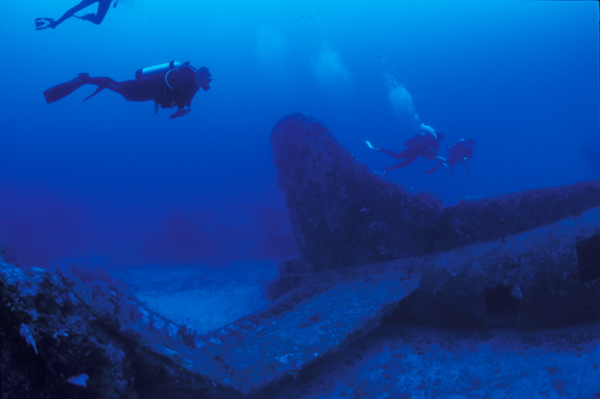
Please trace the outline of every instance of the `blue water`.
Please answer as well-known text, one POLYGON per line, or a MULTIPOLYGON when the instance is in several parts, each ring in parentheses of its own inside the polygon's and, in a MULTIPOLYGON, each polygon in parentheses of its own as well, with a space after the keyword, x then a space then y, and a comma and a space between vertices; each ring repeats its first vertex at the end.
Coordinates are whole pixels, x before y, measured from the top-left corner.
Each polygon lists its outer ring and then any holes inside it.
POLYGON ((0 244, 24 265, 45 267, 73 262, 122 266, 205 263, 219 266, 241 260, 280 259, 294 255, 295 249, 269 141, 270 130, 281 117, 293 112, 306 112, 321 120, 359 160, 379 172, 396 161, 366 148, 364 139, 398 152, 422 122, 444 132, 446 145, 463 136, 478 140, 469 174, 460 168, 452 175, 441 169, 431 176, 423 173, 433 164, 421 160, 388 176, 396 182, 439 194, 447 205, 455 204, 460 196, 492 195, 569 183, 600 177, 598 91, 598 6, 596 2, 544 1, 436 2, 364 1, 259 1, 121 0, 100 26, 72 18, 54 30, 34 31, 34 17, 58 17, 76 2, 70 0, 42 1, 2 1, 2 44, 0 115, 0 244), (153 116, 153 104, 128 102, 118 95, 106 91, 83 103, 94 87, 84 87, 57 103, 46 104, 41 92, 82 72, 124 80, 133 78, 136 69, 172 60, 189 61, 196 66, 208 65, 213 75, 212 90, 196 94, 190 115, 170 121, 168 109, 153 116))

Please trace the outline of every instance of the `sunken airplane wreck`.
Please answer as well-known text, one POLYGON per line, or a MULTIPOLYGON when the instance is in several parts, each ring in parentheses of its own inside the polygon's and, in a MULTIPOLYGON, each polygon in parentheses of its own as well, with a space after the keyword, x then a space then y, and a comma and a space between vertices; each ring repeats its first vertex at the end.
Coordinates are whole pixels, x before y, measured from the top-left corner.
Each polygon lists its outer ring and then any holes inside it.
POLYGON ((35 392, 32 397, 77 397, 82 387, 93 398, 227 398, 258 397, 268 389, 273 398, 278 383, 379 327, 383 317, 396 318, 406 323, 452 326, 531 328, 572 324, 600 319, 600 181, 588 181, 569 185, 464 201, 453 207, 443 208, 436 196, 402 187, 375 174, 354 159, 319 122, 299 113, 279 120, 271 135, 276 164, 296 235, 300 259, 280 263, 280 275, 267 291, 274 300, 268 310, 247 316, 207 335, 200 335, 144 307, 134 296, 101 282, 85 283, 64 275, 36 269, 26 272, 8 263, 0 261, 2 371, 3 392, 35 392))

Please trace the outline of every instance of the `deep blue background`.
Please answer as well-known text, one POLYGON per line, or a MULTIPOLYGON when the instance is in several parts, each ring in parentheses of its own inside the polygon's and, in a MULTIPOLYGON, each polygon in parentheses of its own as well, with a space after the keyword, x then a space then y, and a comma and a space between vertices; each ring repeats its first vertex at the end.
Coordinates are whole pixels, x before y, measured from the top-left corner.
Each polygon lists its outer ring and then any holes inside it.
POLYGON ((235 260, 278 259, 295 253, 282 195, 278 189, 268 134, 279 118, 293 112, 306 112, 321 120, 358 159, 379 172, 395 160, 367 149, 364 140, 396 150, 417 130, 411 104, 420 121, 444 132, 446 145, 463 136, 479 140, 470 173, 439 171, 429 177, 422 172, 433 165, 420 160, 389 175, 398 182, 441 195, 447 205, 455 204, 459 196, 491 195, 568 183, 600 177, 598 125, 598 6, 596 2, 534 2, 264 1, 121 0, 99 27, 73 18, 54 30, 34 31, 33 19, 42 16, 57 18, 77 1, 66 0, 46 1, 2 1, 1 117, 0 156, 0 244, 23 264, 45 266, 87 260, 93 264, 128 266, 151 263, 170 264, 198 262, 223 265, 235 260), (189 61, 196 66, 208 65, 214 75, 211 91, 197 93, 190 115, 171 121, 167 109, 154 116, 152 103, 132 103, 107 91, 82 104, 81 100, 94 90, 87 86, 55 104, 45 104, 41 91, 83 72, 122 80, 131 79, 136 69, 172 60, 189 61))

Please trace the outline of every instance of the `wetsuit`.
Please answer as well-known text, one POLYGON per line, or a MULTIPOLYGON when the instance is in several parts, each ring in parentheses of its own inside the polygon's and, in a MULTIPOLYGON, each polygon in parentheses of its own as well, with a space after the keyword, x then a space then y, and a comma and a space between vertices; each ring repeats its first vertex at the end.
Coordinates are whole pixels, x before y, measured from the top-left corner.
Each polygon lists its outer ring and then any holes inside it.
POLYGON ((422 131, 404 143, 407 148, 401 152, 397 153, 381 148, 376 151, 378 151, 386 154, 398 159, 405 159, 401 162, 385 169, 385 173, 395 169, 402 168, 407 166, 416 160, 420 155, 428 159, 435 159, 439 148, 439 142, 440 138, 434 133, 427 131, 422 131))
POLYGON ((435 166, 424 173, 430 174, 436 171, 442 164, 448 171, 453 172, 455 167, 458 163, 467 165, 466 170, 467 174, 469 171, 469 162, 472 158, 474 150, 475 140, 473 139, 460 138, 452 145, 447 147, 449 154, 447 159, 440 157, 437 158, 440 162, 435 166))
POLYGON ((36 18, 35 20, 36 30, 42 30, 50 28, 54 29, 60 24, 71 17, 75 17, 80 19, 89 21, 95 24, 100 24, 103 20, 107 13, 111 3, 111 0, 84 0, 68 10, 56 21, 51 18, 36 18), (96 14, 91 13, 80 16, 74 14, 90 6, 95 3, 99 3, 96 14))
POLYGON ((157 111, 158 107, 165 108, 178 107, 178 111, 170 117, 173 118, 187 114, 193 98, 200 87, 207 91, 211 80, 210 74, 207 67, 196 70, 188 65, 178 68, 141 77, 137 79, 124 81, 117 81, 108 77, 91 77, 86 73, 82 73, 72 81, 60 84, 43 92, 48 103, 58 101, 85 84, 90 84, 98 86, 95 92, 88 96, 84 101, 105 89, 121 94, 126 100, 139 102, 153 100, 157 111))

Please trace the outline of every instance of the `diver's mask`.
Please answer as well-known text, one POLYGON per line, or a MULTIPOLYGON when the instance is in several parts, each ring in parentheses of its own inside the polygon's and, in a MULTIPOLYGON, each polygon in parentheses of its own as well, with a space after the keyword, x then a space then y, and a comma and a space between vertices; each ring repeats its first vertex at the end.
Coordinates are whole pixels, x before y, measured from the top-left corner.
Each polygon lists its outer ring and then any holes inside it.
POLYGON ((199 69, 192 66, 189 61, 182 65, 191 69, 196 73, 195 78, 195 84, 197 87, 201 87, 206 91, 210 89, 209 85, 212 80, 212 76, 207 66, 200 67, 199 69))
POLYGON ((204 66, 196 70, 196 75, 195 80, 196 86, 202 87, 205 91, 210 89, 209 85, 212 80, 212 76, 210 73, 209 69, 205 66, 204 66))

